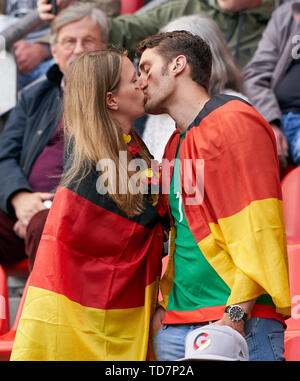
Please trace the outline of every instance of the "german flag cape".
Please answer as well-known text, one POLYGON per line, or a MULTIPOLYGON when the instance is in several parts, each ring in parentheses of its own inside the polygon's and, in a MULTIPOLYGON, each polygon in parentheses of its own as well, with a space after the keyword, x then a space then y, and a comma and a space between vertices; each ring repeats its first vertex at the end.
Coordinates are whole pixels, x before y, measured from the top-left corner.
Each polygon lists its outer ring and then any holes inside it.
POLYGON ((150 318, 156 305, 158 284, 160 275, 163 240, 159 215, 155 208, 146 200, 146 209, 140 216, 130 219, 122 214, 109 197, 97 193, 96 188, 97 174, 91 173, 82 182, 77 190, 62 187, 58 188, 44 229, 30 281, 10 360, 76 361, 111 360, 146 360, 147 356, 150 318))
MULTIPOLYGON (((187 130, 180 149, 179 156, 182 168, 182 203, 188 226, 205 259, 229 289, 228 299, 221 305, 216 305, 212 295, 210 305, 191 310, 177 299, 176 304, 183 307, 175 311, 168 302, 174 280, 174 242, 172 242, 167 269, 161 283, 163 299, 162 305, 167 310, 164 322, 170 323, 208 321, 222 318, 226 304, 235 304, 254 299, 264 295, 260 300, 266 300, 265 296, 270 296, 273 307, 264 303, 256 304, 252 311, 253 316, 276 317, 290 315, 290 302, 286 240, 281 190, 275 137, 269 125, 253 107, 239 98, 222 94, 211 98, 187 130), (186 174, 185 159, 193 162, 193 170, 186 174), (186 177, 190 178, 197 192, 191 193, 192 188, 187 187, 186 177)), ((168 164, 175 158, 180 140, 180 133, 176 130, 171 137, 165 149, 162 178, 170 182, 163 185, 163 192, 169 188, 173 167, 168 164), (170 177, 164 175, 165 168, 172 168, 170 177)), ((168 195, 164 195, 165 203, 168 203, 168 195)), ((192 285, 193 279, 185 280, 192 285)), ((196 296, 201 294, 201 288, 196 296)))

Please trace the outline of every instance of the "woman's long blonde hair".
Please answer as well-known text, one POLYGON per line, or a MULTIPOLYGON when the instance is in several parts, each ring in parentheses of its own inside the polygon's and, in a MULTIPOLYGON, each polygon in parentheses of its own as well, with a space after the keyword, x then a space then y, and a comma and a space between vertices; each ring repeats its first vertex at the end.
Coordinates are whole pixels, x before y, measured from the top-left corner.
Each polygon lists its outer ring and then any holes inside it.
MULTIPOLYGON (((130 190, 124 194, 119 191, 113 191, 108 183, 108 193, 120 210, 130 217, 140 214, 143 209, 143 193, 133 194, 128 183, 130 174, 127 167, 119 163, 119 151, 127 152, 128 160, 131 160, 123 135, 122 129, 114 119, 107 107, 106 100, 106 93, 117 91, 120 82, 122 59, 127 53, 116 50, 103 50, 84 53, 73 62, 68 71, 64 101, 64 125, 66 136, 70 139, 72 150, 72 163, 63 177, 61 185, 66 186, 72 182, 78 185, 91 171, 101 159, 110 159, 114 161, 116 168, 116 177, 115 182, 117 186, 123 185, 127 180, 126 189, 130 190)), ((143 149, 140 153, 142 158, 150 165, 150 154, 143 149)), ((132 131, 132 138, 137 140, 136 134, 132 131)))

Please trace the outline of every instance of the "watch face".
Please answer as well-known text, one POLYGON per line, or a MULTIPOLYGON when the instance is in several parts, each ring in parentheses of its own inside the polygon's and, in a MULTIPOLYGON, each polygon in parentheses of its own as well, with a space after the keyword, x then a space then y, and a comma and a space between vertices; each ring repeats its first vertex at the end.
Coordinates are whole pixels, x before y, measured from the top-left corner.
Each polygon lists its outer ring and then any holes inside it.
POLYGON ((230 308, 229 315, 232 321, 238 321, 242 319, 243 315, 243 310, 240 306, 236 305, 235 305, 230 308))

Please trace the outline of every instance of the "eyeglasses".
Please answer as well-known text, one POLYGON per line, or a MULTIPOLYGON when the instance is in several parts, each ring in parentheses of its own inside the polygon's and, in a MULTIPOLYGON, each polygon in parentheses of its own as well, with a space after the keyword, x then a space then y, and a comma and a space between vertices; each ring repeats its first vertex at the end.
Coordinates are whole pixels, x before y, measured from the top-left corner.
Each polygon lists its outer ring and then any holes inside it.
POLYGON ((65 50, 70 51, 74 50, 76 46, 78 41, 81 41, 81 44, 84 49, 92 49, 96 47, 97 43, 95 40, 91 39, 88 38, 88 39, 79 40, 75 39, 67 39, 60 41, 55 42, 59 44, 65 49, 65 50))

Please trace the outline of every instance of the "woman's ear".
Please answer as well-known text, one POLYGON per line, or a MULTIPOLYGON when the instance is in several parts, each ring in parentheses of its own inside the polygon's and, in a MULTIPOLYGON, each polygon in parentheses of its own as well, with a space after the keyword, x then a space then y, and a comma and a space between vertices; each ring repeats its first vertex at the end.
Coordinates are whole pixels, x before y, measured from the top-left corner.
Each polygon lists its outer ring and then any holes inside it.
POLYGON ((108 109, 112 110, 113 111, 117 111, 118 109, 118 104, 116 96, 112 92, 108 92, 106 95, 106 102, 108 109))

